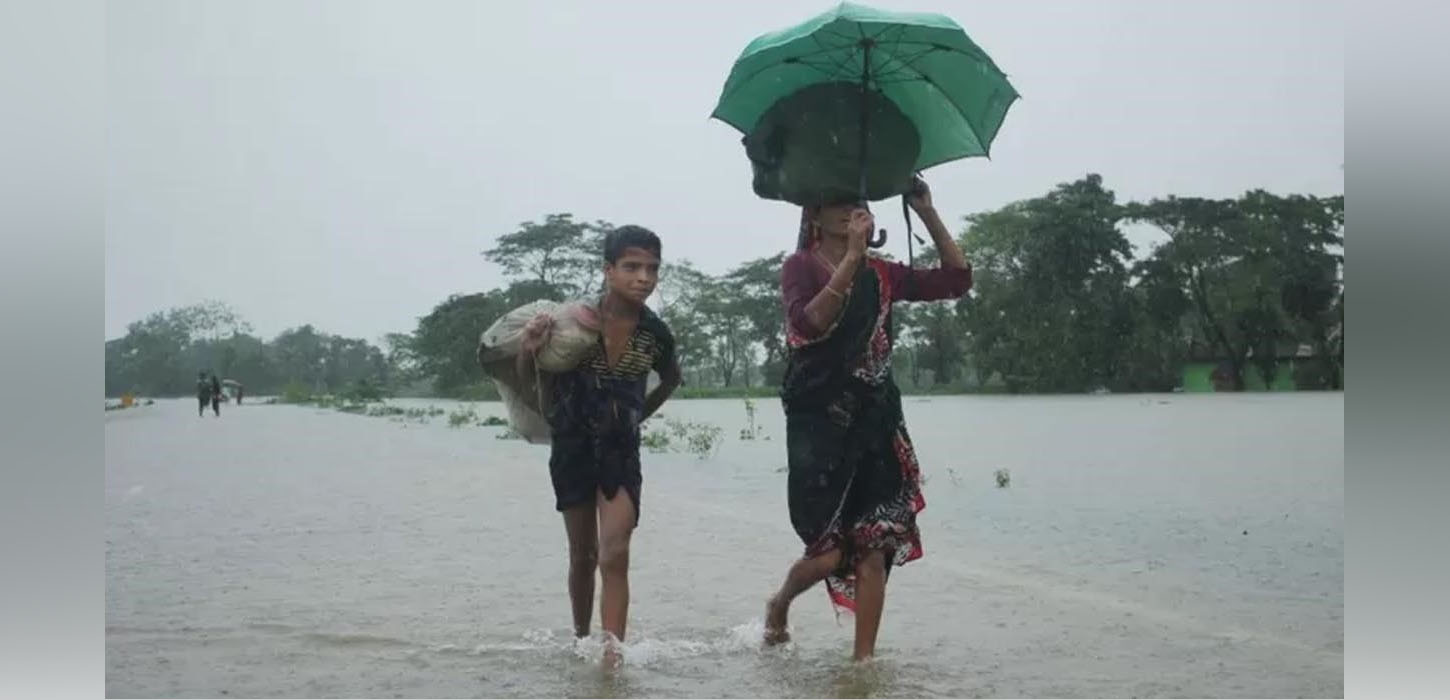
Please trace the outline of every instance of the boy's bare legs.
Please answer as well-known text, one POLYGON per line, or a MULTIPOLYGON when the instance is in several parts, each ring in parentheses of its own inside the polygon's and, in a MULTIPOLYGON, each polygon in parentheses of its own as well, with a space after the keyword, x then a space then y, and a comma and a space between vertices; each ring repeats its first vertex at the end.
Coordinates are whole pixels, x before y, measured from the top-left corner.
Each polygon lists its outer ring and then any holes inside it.
POLYGON ((767 602, 765 625, 765 643, 770 644, 784 643, 790 639, 787 631, 789 606, 795 598, 825 578, 840 565, 841 553, 838 549, 823 554, 809 559, 801 559, 792 564, 780 589, 767 602))
POLYGON ((569 560, 568 589, 571 602, 575 635, 580 638, 587 637, 590 632, 594 593, 595 576, 598 560, 598 543, 595 505, 590 503, 567 509, 563 513, 569 544, 569 560))
POLYGON ((884 553, 880 550, 872 550, 859 560, 856 566, 855 595, 855 631, 854 660, 861 661, 871 658, 874 654, 875 643, 884 606, 885 583, 886 579, 884 553))
MULTIPOLYGON (((613 499, 607 499, 601 491, 596 495, 599 518, 599 566, 602 583, 600 603, 601 621, 604 630, 615 638, 609 641, 624 642, 629 599, 628 571, 630 539, 636 523, 636 506, 626 490, 620 487, 613 499)), ((606 661, 618 660, 610 654, 615 650, 606 649, 606 661)))

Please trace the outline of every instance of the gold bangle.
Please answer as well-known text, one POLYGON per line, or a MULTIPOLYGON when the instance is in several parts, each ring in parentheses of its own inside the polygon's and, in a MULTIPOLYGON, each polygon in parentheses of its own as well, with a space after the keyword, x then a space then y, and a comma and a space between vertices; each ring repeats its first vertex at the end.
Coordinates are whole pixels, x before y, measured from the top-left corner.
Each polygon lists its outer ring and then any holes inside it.
POLYGON ((822 288, 826 291, 834 295, 839 299, 844 300, 844 295, 840 292, 836 290, 828 284, 822 288))

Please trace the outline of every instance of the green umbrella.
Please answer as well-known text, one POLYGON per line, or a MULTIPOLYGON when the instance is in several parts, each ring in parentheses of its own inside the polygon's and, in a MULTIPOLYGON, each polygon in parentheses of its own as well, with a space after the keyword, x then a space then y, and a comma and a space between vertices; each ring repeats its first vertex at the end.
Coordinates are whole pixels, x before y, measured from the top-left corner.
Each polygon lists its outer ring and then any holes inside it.
POLYGON ((849 3, 845 3, 793 27, 763 35, 749 44, 734 64, 712 116, 740 130, 754 170, 757 195, 805 204, 846 200, 878 200, 910 191, 914 173, 951 160, 989 154, 990 146, 1018 93, 987 54, 951 19, 935 14, 886 11, 849 3))

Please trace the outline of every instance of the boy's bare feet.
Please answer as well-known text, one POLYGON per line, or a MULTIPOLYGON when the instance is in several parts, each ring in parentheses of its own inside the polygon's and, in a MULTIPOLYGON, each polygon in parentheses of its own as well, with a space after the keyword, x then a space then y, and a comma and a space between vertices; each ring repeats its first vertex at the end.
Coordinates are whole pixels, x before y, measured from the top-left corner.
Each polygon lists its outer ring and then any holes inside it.
POLYGON ((790 636, 788 630, 788 603, 782 603, 777 597, 773 596, 767 602, 766 609, 764 642, 768 645, 777 645, 790 641, 790 636))

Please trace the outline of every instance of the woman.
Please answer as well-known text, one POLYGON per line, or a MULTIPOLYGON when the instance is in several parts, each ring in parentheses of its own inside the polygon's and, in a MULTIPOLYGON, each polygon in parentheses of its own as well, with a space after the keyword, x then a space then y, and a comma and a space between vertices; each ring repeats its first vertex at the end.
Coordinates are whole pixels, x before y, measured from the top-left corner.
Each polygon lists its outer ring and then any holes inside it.
POLYGON ((804 556, 791 567, 780 589, 767 603, 766 642, 777 643, 787 640, 788 607, 794 598, 824 578, 833 604, 855 613, 854 659, 863 660, 873 656, 889 569, 921 557, 922 551, 915 516, 924 506, 915 454, 903 422, 900 395, 891 375, 892 305, 898 301, 927 301, 961 297, 971 286, 971 268, 934 208, 929 190, 921 180, 908 202, 927 227, 941 256, 940 268, 919 270, 866 255, 867 241, 875 227, 870 211, 853 203, 804 209, 798 251, 785 260, 781 277, 789 353, 782 394, 787 421, 789 507, 792 524, 805 545, 804 556))

